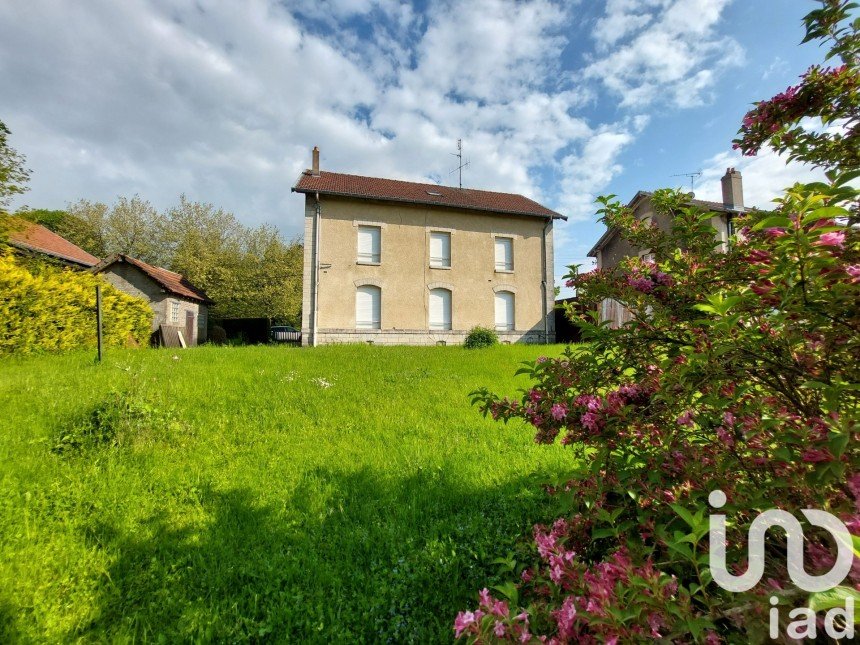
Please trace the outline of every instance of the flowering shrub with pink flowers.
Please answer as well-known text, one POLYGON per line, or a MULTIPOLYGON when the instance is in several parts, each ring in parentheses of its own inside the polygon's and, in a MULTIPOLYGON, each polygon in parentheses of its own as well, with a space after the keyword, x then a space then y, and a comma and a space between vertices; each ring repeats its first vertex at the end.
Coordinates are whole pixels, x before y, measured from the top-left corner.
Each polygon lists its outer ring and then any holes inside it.
MULTIPOLYGON (((616 330, 592 316, 578 320, 588 343, 522 367, 533 383, 518 401, 480 390, 473 397, 483 412, 503 421, 522 420, 534 426, 536 442, 564 442, 584 466, 548 487, 567 510, 552 526, 536 526, 530 543, 507 564, 513 580, 480 593, 477 606, 456 616, 454 636, 474 642, 510 641, 523 642, 746 642, 766 639, 771 595, 786 609, 809 602, 809 594, 794 587, 786 568, 786 539, 779 530, 767 532, 765 577, 746 593, 731 593, 714 584, 709 566, 709 493, 721 489, 729 502, 719 510, 729 518, 727 561, 735 574, 747 569, 747 532, 755 516, 777 506, 802 519, 800 508, 823 509, 839 517, 854 535, 860 535, 860 257, 857 173, 850 158, 845 170, 836 162, 824 183, 792 186, 772 210, 738 215, 729 245, 718 244, 708 214, 687 205, 688 195, 667 189, 653 194, 652 209, 674 223, 668 232, 641 220, 612 197, 599 199, 603 221, 654 260, 632 257, 609 269, 568 276, 580 299, 596 312, 607 298, 623 304, 632 320, 616 330)), ((807 570, 814 575, 829 570, 835 560, 835 545, 828 536, 805 524, 807 570)), ((840 589, 860 600, 860 558, 840 589)), ((824 2, 826 10, 844 3, 824 2)))
POLYGON ((766 144, 781 152, 788 152, 790 159, 798 159, 827 168, 838 166, 844 169, 860 169, 860 77, 857 72, 860 61, 860 41, 856 20, 857 4, 850 0, 824 0, 820 8, 808 14, 805 19, 807 33, 803 42, 818 39, 832 43, 826 59, 840 58, 840 64, 830 66, 814 65, 801 77, 801 82, 768 100, 759 102, 744 117, 739 139, 734 140, 734 147, 747 155, 754 155, 766 144), (820 129, 809 120, 820 119, 820 129), (851 23, 852 11, 855 15, 855 22, 851 23))

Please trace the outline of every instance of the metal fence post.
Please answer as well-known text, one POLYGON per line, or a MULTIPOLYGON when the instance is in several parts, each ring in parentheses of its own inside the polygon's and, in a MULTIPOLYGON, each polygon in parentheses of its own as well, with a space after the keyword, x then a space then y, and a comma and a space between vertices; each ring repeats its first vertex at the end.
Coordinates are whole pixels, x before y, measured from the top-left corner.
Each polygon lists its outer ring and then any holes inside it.
POLYGON ((96 312, 97 334, 97 360, 99 363, 102 361, 103 347, 102 318, 102 304, 101 285, 96 285, 96 312))

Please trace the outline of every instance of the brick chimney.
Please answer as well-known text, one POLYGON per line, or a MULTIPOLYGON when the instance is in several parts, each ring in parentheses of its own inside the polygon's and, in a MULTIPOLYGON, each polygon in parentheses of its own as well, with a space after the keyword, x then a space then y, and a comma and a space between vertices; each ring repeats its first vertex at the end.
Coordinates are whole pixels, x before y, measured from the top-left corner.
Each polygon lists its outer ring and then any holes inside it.
POLYGON ((319 177, 320 173, 319 154, 320 154, 318 146, 314 146, 312 153, 312 165, 311 174, 319 177))
POLYGON ((724 206, 731 209, 740 211, 744 210, 743 190, 742 177, 741 173, 733 168, 728 168, 725 174, 721 179, 722 191, 722 199, 724 206))

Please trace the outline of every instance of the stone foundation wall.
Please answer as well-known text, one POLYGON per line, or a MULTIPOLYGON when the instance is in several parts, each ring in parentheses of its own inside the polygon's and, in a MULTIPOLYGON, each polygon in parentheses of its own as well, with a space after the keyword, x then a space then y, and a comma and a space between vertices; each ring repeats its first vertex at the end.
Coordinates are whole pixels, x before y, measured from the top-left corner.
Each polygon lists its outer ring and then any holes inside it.
MULTIPOLYGON (((430 346, 443 344, 448 345, 461 345, 469 333, 467 330, 439 331, 417 330, 388 330, 372 331, 349 329, 319 329, 317 345, 330 344, 365 343, 377 345, 415 345, 430 346)), ((554 331, 547 336, 543 331, 530 331, 497 332, 500 343, 511 343, 542 344, 546 342, 555 343, 554 331)), ((303 334, 303 340, 307 339, 307 343, 312 343, 312 333, 303 334)))

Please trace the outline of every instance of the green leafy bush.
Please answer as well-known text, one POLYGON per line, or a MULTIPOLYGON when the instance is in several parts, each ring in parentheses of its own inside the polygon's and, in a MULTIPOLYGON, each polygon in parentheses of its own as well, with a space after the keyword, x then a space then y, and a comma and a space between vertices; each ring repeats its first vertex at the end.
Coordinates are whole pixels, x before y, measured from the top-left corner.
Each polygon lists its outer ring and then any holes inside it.
POLYGON ((10 251, 0 253, 0 353, 25 353, 37 351, 57 351, 96 346, 96 331, 95 286, 102 285, 103 333, 105 346, 127 346, 147 343, 151 329, 152 312, 147 302, 121 292, 100 278, 89 273, 72 271, 45 264, 38 273, 28 270, 10 251))
POLYGON ((495 346, 498 342, 498 336, 494 330, 480 326, 475 326, 470 332, 464 342, 464 347, 470 349, 474 349, 495 346))
POLYGON ((211 328, 209 335, 209 341, 216 345, 225 345, 227 342, 227 335, 225 329, 218 325, 216 325, 211 328))

